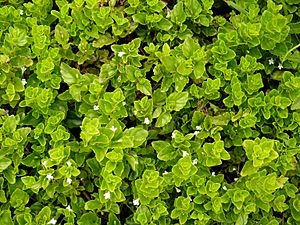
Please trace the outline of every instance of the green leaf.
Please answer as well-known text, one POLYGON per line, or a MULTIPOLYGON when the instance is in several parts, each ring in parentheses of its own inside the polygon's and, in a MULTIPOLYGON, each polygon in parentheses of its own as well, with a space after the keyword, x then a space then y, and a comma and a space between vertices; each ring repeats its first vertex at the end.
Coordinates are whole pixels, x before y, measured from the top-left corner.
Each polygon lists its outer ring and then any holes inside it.
POLYGON ((68 65, 65 63, 61 63, 60 71, 62 75, 64 82, 65 82, 69 85, 74 84, 78 82, 81 76, 80 72, 76 69, 72 68, 68 65))
POLYGON ((300 32, 300 22, 295 22, 297 23, 290 23, 289 25, 290 29, 290 33, 293 34, 299 34, 300 32))
POLYGON ((251 175, 257 172, 259 168, 260 167, 255 167, 253 166, 253 162, 251 161, 247 161, 243 167, 242 171, 241 172, 241 176, 246 176, 251 175))
POLYGON ((186 76, 192 73, 193 69, 193 66, 191 61, 189 60, 185 60, 187 61, 183 61, 178 65, 177 70, 177 72, 182 75, 186 75, 186 76))
POLYGON ((58 24, 57 26, 56 24, 55 31, 55 37, 56 41, 60 44, 65 48, 65 47, 69 47, 68 46, 64 46, 68 43, 69 39, 69 34, 67 30, 67 29, 62 26, 58 24))
POLYGON ((163 112, 157 119, 155 126, 158 127, 163 127, 169 123, 171 121, 172 117, 170 113, 171 112, 163 112))
POLYGON ((153 141, 151 144, 154 149, 156 150, 157 154, 157 158, 163 161, 168 161, 174 159, 176 156, 177 155, 175 150, 171 145, 171 144, 165 141, 153 141))
POLYGON ((185 8, 185 12, 186 10, 187 14, 194 18, 197 18, 201 12, 202 11, 202 7, 198 0, 188 0, 184 1, 184 3, 186 7, 185 8))
MULTIPOLYGON (((200 45, 196 42, 192 39, 194 38, 189 37, 186 39, 185 40, 182 45, 182 51, 185 57, 188 58, 192 57, 195 52, 200 48, 200 45)), ((196 1, 198 0, 194 0, 196 1)))
POLYGON ((177 67, 176 68, 177 62, 176 57, 172 56, 162 56, 160 59, 162 63, 166 68, 169 72, 175 72, 177 67))
POLYGON ((142 128, 128 128, 124 133, 125 136, 128 136, 133 139, 132 140, 135 148, 143 144, 146 140, 148 135, 148 131, 142 128))
POLYGON ((166 18, 162 18, 156 25, 158 29, 164 30, 167 31, 171 29, 173 25, 172 22, 171 22, 167 19, 166 18))
POLYGON ((11 159, 4 157, 2 158, 0 158, 0 171, 2 171, 8 168, 12 163, 11 159))
POLYGON ((188 100, 188 92, 181 92, 179 93, 173 93, 169 96, 167 97, 166 102, 166 108, 171 111, 173 110, 178 111, 180 111, 186 104, 188 100))
POLYGON ((88 213, 86 213, 81 216, 77 223, 79 224, 77 225, 85 225, 87 224, 92 225, 96 225, 101 224, 101 219, 97 217, 98 216, 94 213, 90 212, 88 213))
POLYGON ((95 199, 96 200, 91 200, 85 203, 84 209, 87 210, 94 210, 101 209, 102 205, 100 201, 95 199))
POLYGON ((186 15, 184 11, 183 3, 182 2, 178 2, 174 7, 172 10, 170 15, 171 17, 172 22, 173 22, 180 25, 181 24, 186 21, 186 15))
POLYGON ((143 94, 148 95, 152 95, 152 88, 151 83, 148 79, 144 78, 142 78, 137 84, 137 90, 141 91, 143 94))
POLYGON ((293 102, 291 106, 291 110, 296 110, 300 109, 300 96, 296 98, 293 102))
POLYGON ((0 215, 0 224, 7 225, 13 225, 15 224, 12 219, 10 210, 1 210, 0 215))
POLYGON ((10 203, 12 207, 16 208, 20 207, 24 208, 25 206, 29 201, 29 195, 25 192, 18 188, 12 193, 10 203))

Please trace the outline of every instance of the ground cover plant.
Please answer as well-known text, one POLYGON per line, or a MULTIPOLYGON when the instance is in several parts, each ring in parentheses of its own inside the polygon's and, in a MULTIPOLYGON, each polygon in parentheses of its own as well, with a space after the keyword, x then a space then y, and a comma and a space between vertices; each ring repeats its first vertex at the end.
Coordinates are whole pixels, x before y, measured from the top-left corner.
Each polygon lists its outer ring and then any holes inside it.
POLYGON ((117 224, 165 225, 170 224, 259 224, 263 225, 300 224, 299 164, 300 154, 300 50, 300 0, 163 0, 0 0, 0 225, 76 224, 80 225, 117 224))

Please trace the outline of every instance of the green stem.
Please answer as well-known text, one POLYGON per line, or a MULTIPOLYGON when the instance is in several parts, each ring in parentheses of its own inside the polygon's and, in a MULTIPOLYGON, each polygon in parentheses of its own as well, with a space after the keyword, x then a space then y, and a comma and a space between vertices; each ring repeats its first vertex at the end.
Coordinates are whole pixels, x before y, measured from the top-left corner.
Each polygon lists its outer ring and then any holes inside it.
POLYGON ((282 63, 287 59, 285 58, 289 55, 288 54, 295 50, 299 47, 300 47, 300 42, 299 44, 292 48, 287 52, 283 58, 282 63))

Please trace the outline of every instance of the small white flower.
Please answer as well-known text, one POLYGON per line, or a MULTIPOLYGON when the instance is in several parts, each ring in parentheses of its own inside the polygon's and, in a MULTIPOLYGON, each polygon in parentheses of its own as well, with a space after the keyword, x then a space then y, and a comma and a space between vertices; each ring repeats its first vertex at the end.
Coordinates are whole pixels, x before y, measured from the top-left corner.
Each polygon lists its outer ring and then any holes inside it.
POLYGON ((234 167, 233 166, 232 171, 236 171, 236 168, 234 167))
POLYGON ((139 110, 135 110, 133 111, 134 115, 137 115, 138 111, 139 110))
POLYGON ((113 126, 109 129, 112 130, 114 132, 116 132, 117 128, 113 126))
POLYGON ((212 172, 211 175, 214 176, 215 176, 215 172, 212 172))
POLYGON ((120 143, 122 142, 122 139, 120 139, 118 140, 116 141, 120 143))
POLYGON ((47 174, 46 177, 48 180, 52 180, 54 178, 52 174, 47 174))
POLYGON ((67 161, 66 163, 69 168, 72 164, 70 161, 67 161))
POLYGON ((24 87, 27 83, 26 79, 22 79, 21 81, 24 87))
POLYGON ((228 189, 226 188, 228 187, 224 186, 221 188, 226 191, 228 189))
POLYGON ((198 163, 198 159, 194 159, 192 162, 193 165, 196 165, 198 163))
POLYGON ((56 221, 53 217, 48 223, 49 224, 55 225, 57 223, 57 219, 56 221))
POLYGON ((66 208, 67 210, 71 212, 72 211, 73 211, 70 206, 69 204, 66 208))
POLYGON ((104 194, 105 199, 110 199, 110 192, 109 191, 104 194))
POLYGON ((139 199, 134 199, 133 201, 133 205, 138 206, 139 204, 139 199))
POLYGON ((183 151, 183 157, 190 155, 189 154, 187 151, 183 151))
POLYGON ((201 126, 196 126, 196 130, 201 130, 202 129, 201 126))
POLYGON ((238 179, 239 178, 234 178, 234 181, 237 181, 238 179))
POLYGON ((273 65, 274 63, 274 61, 272 57, 271 59, 267 60, 269 61, 269 65, 273 65))
POLYGON ((71 178, 67 178, 66 182, 69 184, 73 183, 72 182, 72 179, 71 178))
POLYGON ((80 178, 80 181, 83 181, 84 178, 80 178))
POLYGON ((164 171, 162 175, 165 175, 169 173, 168 171, 164 171))
POLYGON ((42 163, 43 166, 46 167, 47 167, 47 164, 46 166, 47 162, 45 159, 42 163))
POLYGON ((122 105, 125 106, 126 104, 126 102, 122 102, 122 105))
POLYGON ((26 67, 21 67, 22 74, 26 71, 26 67))
POLYGON ((278 68, 279 70, 283 69, 283 65, 280 63, 279 62, 278 68))
POLYGON ((24 12, 21 8, 19 11, 21 16, 25 13, 24 12))
POLYGON ((173 131, 171 137, 174 138, 176 137, 176 133, 174 132, 173 131))
POLYGON ((147 116, 144 120, 144 123, 148 125, 149 123, 150 125, 150 121, 148 117, 147 116))
POLYGON ((99 110, 99 105, 94 105, 93 108, 95 111, 99 110))
POLYGON ((194 131, 194 134, 195 136, 199 134, 199 133, 198 129, 197 131, 194 131))
POLYGON ((187 198, 191 201, 192 201, 192 199, 189 195, 187 198))
POLYGON ((119 57, 123 57, 123 55, 127 54, 124 52, 119 52, 118 55, 119 57))
POLYGON ((180 189, 176 187, 175 189, 177 193, 180 193, 182 191, 180 189))

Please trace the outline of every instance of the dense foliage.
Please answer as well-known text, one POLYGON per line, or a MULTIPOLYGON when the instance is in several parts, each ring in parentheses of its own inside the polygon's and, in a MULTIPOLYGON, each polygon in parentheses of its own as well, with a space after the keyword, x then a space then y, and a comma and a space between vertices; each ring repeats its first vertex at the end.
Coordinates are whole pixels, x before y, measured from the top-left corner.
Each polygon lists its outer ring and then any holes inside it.
POLYGON ((0 0, 0 225, 76 224, 80 225, 117 224, 165 225, 170 224, 260 224, 265 225, 300 224, 299 162, 300 158, 300 55, 298 50, 300 29, 300 0, 237 0, 231 1, 213 0, 0 0))

